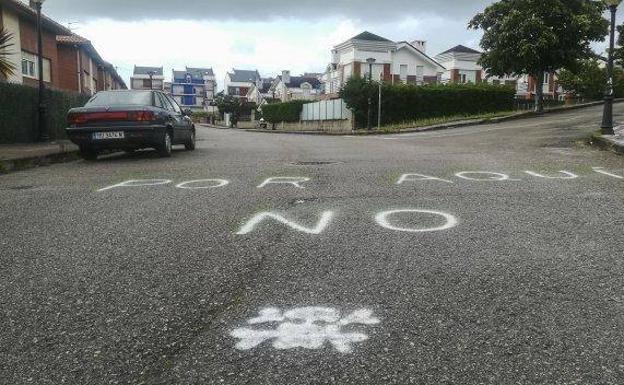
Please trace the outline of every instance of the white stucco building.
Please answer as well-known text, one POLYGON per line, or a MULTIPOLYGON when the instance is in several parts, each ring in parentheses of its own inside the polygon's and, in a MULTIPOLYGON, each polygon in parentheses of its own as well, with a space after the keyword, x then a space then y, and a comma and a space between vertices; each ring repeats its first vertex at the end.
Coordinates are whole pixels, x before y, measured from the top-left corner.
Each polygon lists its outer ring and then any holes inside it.
POLYGON ((227 72, 224 82, 224 94, 232 96, 237 98, 246 99, 249 92, 252 86, 257 85, 257 82, 261 80, 261 76, 257 70, 242 70, 234 69, 231 73, 227 72))
POLYGON ((133 74, 130 79, 131 89, 136 90, 147 90, 151 89, 164 91, 164 84, 165 80, 163 71, 163 67, 153 67, 135 66, 134 69, 133 74))
POLYGON ((444 66, 426 54, 426 42, 420 40, 395 42, 369 32, 364 32, 334 47, 332 51, 332 61, 321 79, 324 93, 331 95, 336 95, 344 83, 350 78, 354 76, 368 77, 371 69, 368 59, 374 59, 372 66, 372 79, 395 83, 423 84, 440 82, 446 70, 444 66))
POLYGON ((462 45, 458 45, 435 56, 435 60, 442 64, 446 69, 442 77, 442 82, 467 83, 477 83, 482 81, 483 68, 477 63, 481 56, 481 52, 462 45))
POLYGON ((282 75, 276 77, 271 87, 270 93, 276 98, 284 102, 295 100, 315 100, 319 99, 321 92, 321 82, 317 76, 313 75, 292 76, 290 71, 282 71, 282 75))

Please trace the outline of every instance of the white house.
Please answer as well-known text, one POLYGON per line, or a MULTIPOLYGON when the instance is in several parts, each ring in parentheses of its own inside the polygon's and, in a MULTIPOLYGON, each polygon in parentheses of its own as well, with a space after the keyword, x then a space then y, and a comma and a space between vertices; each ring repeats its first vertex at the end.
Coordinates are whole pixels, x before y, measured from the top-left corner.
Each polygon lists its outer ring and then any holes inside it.
POLYGON ((283 71, 281 76, 279 76, 275 79, 271 88, 270 92, 274 97, 284 102, 295 100, 314 100, 319 99, 321 92, 321 82, 318 77, 313 74, 298 76, 291 76, 290 71, 283 71))
MULTIPOLYGON (((462 45, 458 45, 437 55, 435 59, 443 65, 447 69, 442 78, 443 82, 462 83, 478 83, 484 81, 493 84, 503 84, 513 86, 516 90, 516 97, 530 99, 534 97, 536 89, 535 79, 527 75, 500 77, 488 76, 484 69, 478 62, 482 54, 481 52, 462 45)), ((557 89, 556 82, 556 74, 546 73, 543 86, 544 96, 551 99, 556 98, 561 91, 557 89)))
POLYGON ((153 67, 135 66, 134 69, 133 74, 130 79, 131 89, 136 90, 147 90, 151 89, 158 90, 164 90, 164 80, 163 67, 153 67))
POLYGON ((444 66, 446 70, 442 77, 442 82, 467 83, 477 83, 482 81, 483 77, 483 68, 477 63, 481 56, 481 52, 462 45, 458 45, 435 56, 435 60, 444 66))
POLYGON ((256 83, 252 84, 248 92, 246 97, 249 102, 253 102, 258 106, 265 104, 270 100, 274 98, 274 96, 271 91, 274 80, 273 78, 263 78, 256 81, 256 83))
POLYGON ((324 92, 330 95, 335 95, 346 81, 353 76, 368 77, 371 70, 373 79, 396 83, 422 84, 440 82, 446 70, 444 66, 426 54, 426 42, 420 40, 395 42, 369 32, 364 32, 334 47, 332 51, 332 60, 321 80, 324 92))
POLYGON ((233 69, 232 73, 227 73, 224 83, 224 91, 225 95, 233 96, 237 98, 246 99, 246 98, 251 87, 255 85, 262 78, 257 70, 241 70, 233 69))

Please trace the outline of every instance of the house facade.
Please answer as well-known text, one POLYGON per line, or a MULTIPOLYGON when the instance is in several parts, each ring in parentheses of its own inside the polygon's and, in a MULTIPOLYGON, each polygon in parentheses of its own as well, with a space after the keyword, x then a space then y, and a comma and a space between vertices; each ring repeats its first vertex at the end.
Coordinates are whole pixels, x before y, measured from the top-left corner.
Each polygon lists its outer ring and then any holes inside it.
MULTIPOLYGON (((106 89, 126 88, 125 84, 113 66, 103 60, 89 41, 73 33, 68 29, 44 15, 42 21, 43 63, 43 80, 48 88, 89 94, 106 89)), ((37 87, 39 78, 36 12, 33 4, 29 5, 18 0, 0 0, 0 26, 13 35, 10 59, 16 71, 5 79, 0 79, 8 82, 37 87)))
POLYGON ((213 104, 217 87, 215 75, 211 68, 194 68, 186 67, 185 71, 173 71, 171 86, 171 94, 181 107, 201 111, 214 111, 213 104))
POLYGON ((134 66, 133 74, 130 79, 131 89, 136 90, 151 90, 149 89, 164 91, 165 87, 165 81, 163 67, 139 66, 134 66))
POLYGON ((251 85, 246 97, 249 102, 252 102, 259 106, 263 105, 275 99, 275 96, 271 90, 275 79, 271 78, 262 78, 255 83, 251 85))
POLYGON ((227 72, 224 83, 224 94, 237 98, 246 99, 251 87, 257 84, 262 78, 257 70, 242 70, 234 69, 231 73, 227 72))
POLYGON ((435 56, 435 60, 444 66, 446 70, 442 77, 442 82, 465 83, 480 83, 483 79, 483 68, 477 63, 481 56, 481 52, 462 45, 458 45, 435 56))
POLYGON ((295 100, 316 100, 320 98, 322 88, 320 79, 316 76, 313 75, 291 76, 290 71, 283 71, 282 74, 275 79, 270 89, 270 93, 277 99, 283 102, 295 100))
MULTIPOLYGON (((478 51, 462 45, 458 45, 438 55, 434 58, 448 69, 444 74, 442 79, 444 83, 478 83, 484 81, 493 84, 502 84, 513 86, 516 90, 516 96, 520 99, 532 99, 535 95, 537 87, 536 80, 532 77, 528 75, 499 77, 488 76, 484 69, 478 62, 482 53, 478 51)), ((556 84, 556 73, 545 73, 544 83, 542 85, 545 98, 550 99, 557 99, 561 93, 561 91, 556 84)))
POLYGON ((321 78, 323 92, 328 95, 336 95, 347 80, 352 77, 368 77, 372 75, 372 79, 395 83, 419 84, 434 83, 440 82, 446 68, 435 60, 426 54, 426 42, 420 40, 396 42, 368 32, 364 32, 334 47, 332 51, 332 61, 321 78), (371 58, 374 62, 371 66, 369 62, 371 58))

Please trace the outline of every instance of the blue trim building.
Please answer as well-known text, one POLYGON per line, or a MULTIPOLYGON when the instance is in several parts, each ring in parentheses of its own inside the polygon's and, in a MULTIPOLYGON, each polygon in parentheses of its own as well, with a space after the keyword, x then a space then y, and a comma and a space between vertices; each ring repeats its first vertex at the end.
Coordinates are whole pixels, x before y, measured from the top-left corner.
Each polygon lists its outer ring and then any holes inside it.
POLYGON ((211 105, 214 99, 216 88, 216 82, 213 70, 210 68, 193 68, 187 67, 185 71, 173 71, 172 83, 171 88, 171 93, 175 100, 184 108, 189 108, 195 110, 213 111, 211 105))

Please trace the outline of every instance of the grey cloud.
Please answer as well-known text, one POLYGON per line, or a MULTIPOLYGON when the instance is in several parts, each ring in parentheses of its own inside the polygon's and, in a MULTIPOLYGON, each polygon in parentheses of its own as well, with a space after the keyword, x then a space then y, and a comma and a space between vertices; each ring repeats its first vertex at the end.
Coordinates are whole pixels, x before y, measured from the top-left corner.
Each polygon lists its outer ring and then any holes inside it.
POLYGON ((75 19, 82 21, 104 17, 119 20, 163 19, 224 20, 251 21, 259 22, 277 18, 293 18, 307 20, 326 19, 330 17, 342 17, 370 22, 387 22, 390 17, 400 19, 425 15, 436 15, 447 18, 467 20, 478 11, 482 10, 491 1, 481 0, 325 0, 183 0, 179 1, 163 0, 51 0, 44 4, 47 13, 54 17, 66 20, 75 19))

